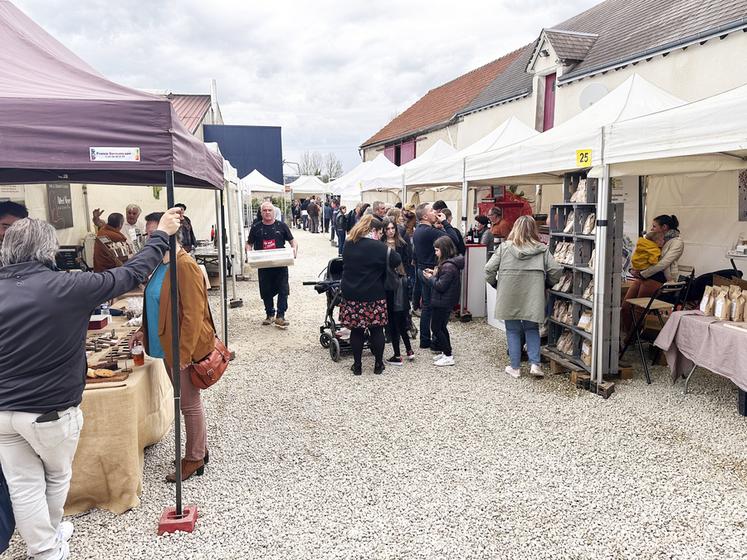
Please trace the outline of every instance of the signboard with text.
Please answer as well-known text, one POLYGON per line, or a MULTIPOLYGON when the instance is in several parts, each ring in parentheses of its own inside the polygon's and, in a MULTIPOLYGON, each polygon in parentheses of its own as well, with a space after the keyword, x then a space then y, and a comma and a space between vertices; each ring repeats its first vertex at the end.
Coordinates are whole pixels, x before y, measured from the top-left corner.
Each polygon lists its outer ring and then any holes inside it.
POLYGON ((89 147, 90 157, 90 161, 95 162, 140 162, 140 147, 89 147))
POLYGON ((48 221, 54 228, 59 230, 73 227, 73 214, 70 184, 47 184, 48 221))

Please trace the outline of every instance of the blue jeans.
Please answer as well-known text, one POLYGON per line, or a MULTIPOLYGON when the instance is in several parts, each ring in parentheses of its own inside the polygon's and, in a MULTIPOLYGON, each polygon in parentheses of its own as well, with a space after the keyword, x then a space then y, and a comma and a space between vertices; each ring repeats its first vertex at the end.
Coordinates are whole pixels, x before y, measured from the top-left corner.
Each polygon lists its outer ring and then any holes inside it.
POLYGON ((431 303, 431 296, 432 286, 430 282, 424 278, 423 273, 424 269, 418 268, 417 272, 417 276, 421 284, 421 294, 422 300, 419 332, 420 336, 420 347, 426 348, 431 346, 431 318, 432 314, 431 303))
MULTIPOLYGON (((288 307, 288 294, 282 293, 277 294, 277 316, 284 318, 288 307)), ((263 300, 267 316, 276 316, 276 311, 274 305, 274 297, 263 298, 263 300)))
POLYGON ((346 237, 346 231, 343 229, 336 229, 336 231, 338 242, 338 256, 342 256, 344 246, 346 237))
POLYGON ((540 365, 541 361, 540 354, 540 340, 539 327, 538 323, 530 321, 512 320, 506 320, 505 322, 508 344, 509 354, 512 368, 517 369, 521 366, 522 342, 522 331, 526 339, 527 351, 530 363, 540 365))

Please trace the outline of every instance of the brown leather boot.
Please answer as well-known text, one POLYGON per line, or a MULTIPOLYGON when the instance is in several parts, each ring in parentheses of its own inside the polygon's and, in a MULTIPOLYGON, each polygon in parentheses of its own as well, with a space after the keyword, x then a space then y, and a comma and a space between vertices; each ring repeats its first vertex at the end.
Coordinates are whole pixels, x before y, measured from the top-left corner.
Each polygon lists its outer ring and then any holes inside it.
MULTIPOLYGON (((196 474, 200 477, 204 472, 204 467, 205 463, 204 460, 194 461, 183 459, 181 461, 181 469, 182 481, 184 481, 196 474)), ((176 473, 174 472, 166 476, 166 480, 169 482, 176 482, 176 473)))

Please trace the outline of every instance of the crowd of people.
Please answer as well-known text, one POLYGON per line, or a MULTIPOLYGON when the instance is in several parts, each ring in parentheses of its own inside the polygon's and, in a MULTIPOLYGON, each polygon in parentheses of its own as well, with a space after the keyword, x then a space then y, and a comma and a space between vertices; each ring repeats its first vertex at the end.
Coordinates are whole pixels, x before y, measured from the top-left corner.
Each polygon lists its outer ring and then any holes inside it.
MULTIPOLYGON (((186 450, 180 466, 182 479, 202 474, 209 459, 205 413, 199 388, 192 383, 190 366, 212 352, 216 335, 202 272, 188 252, 197 243, 183 205, 141 218, 141 208, 130 204, 123 213, 110 213, 104 222, 100 208, 93 211, 98 243, 104 238, 132 246, 128 259, 114 259, 96 246, 93 273, 57 274, 54 260, 59 247, 54 228, 45 222, 28 217, 28 211, 20 204, 3 201, 0 205, 0 289, 7 295, 4 321, 0 323, 0 338, 15 352, 0 354, 0 459, 13 502, 17 526, 31 557, 65 558, 73 524, 61 520, 70 483, 73 459, 84 420, 80 408, 85 379, 86 361, 83 342, 92 308, 145 283, 142 327, 132 336, 131 345, 142 344, 149 355, 163 360, 171 376, 173 362, 169 266, 176 266, 179 280, 179 372, 182 390, 181 407, 186 429, 186 450), (170 263, 168 236, 177 236, 176 263, 170 263), (143 235, 146 241, 138 251, 134 245, 143 235)), ((411 338, 413 315, 419 315, 419 351, 430 350, 435 368, 456 365, 448 324, 460 299, 466 248, 461 232, 452 226, 452 213, 443 201, 408 206, 359 203, 351 210, 334 199, 321 202, 312 198, 301 215, 301 204, 293 204, 293 223, 315 234, 320 226, 335 237, 343 263, 339 322, 350 331, 353 375, 362 375, 366 343, 374 356, 373 374, 381 374, 387 366, 401 366, 417 357, 411 338), (392 352, 385 360, 387 338, 392 352)), ((475 217, 480 242, 494 250, 485 267, 485 280, 497 289, 495 318, 505 321, 510 362, 504 371, 513 378, 520 377, 522 354, 526 347, 530 375, 543 376, 540 355, 540 326, 546 318, 546 289, 559 281, 563 270, 540 239, 535 219, 525 215, 510 223, 496 210, 487 215, 475 217)), ((676 216, 658 215, 636 251, 646 251, 646 265, 634 267, 630 298, 652 295, 665 282, 676 280, 683 247, 676 216)), ((296 258, 299 244, 271 201, 265 201, 248 234, 247 249, 258 251, 291 247, 296 258)), ((286 330, 289 289, 288 266, 259 269, 259 292, 267 315, 262 323, 286 330)), ((175 471, 165 478, 175 482, 175 471)))

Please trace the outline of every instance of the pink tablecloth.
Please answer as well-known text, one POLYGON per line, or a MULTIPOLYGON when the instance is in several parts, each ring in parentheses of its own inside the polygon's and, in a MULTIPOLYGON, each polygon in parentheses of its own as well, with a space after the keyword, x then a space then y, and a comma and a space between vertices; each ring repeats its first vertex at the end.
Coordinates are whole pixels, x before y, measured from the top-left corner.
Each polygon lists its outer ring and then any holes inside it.
POLYGON ((715 318, 705 316, 699 311, 682 311, 673 313, 656 339, 655 345, 665 351, 673 380, 686 375, 695 364, 729 379, 743 391, 747 391, 747 330, 726 327, 726 323, 715 318))

